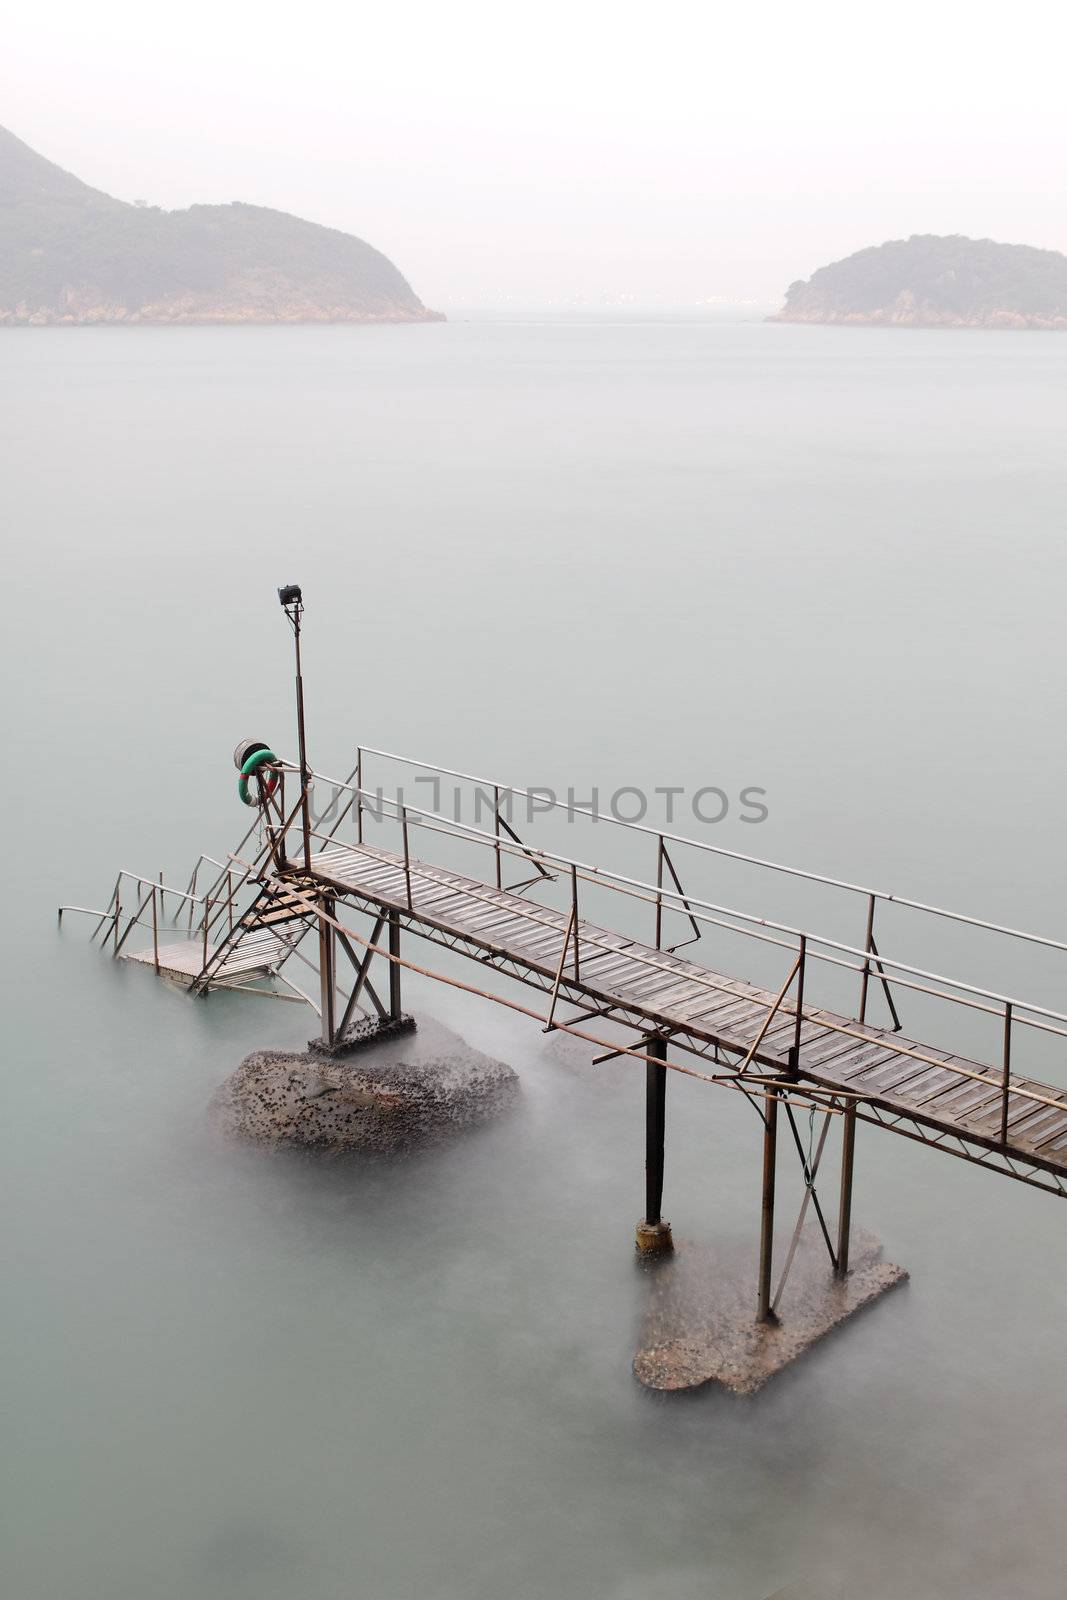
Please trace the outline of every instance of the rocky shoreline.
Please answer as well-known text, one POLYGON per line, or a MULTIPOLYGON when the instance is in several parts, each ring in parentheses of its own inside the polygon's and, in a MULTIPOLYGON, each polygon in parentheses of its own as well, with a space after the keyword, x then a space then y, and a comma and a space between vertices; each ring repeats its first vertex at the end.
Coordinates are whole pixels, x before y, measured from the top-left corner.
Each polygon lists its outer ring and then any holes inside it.
POLYGON ((140 202, 129 204, 93 188, 38 154, 8 131, 0 127, 0 327, 162 325, 428 323, 445 319, 425 306, 393 262, 362 238, 275 209, 241 203, 195 205, 171 212, 140 202))
POLYGON ((978 316, 966 316, 921 309, 892 307, 862 312, 781 312, 766 318, 768 322, 859 327, 887 327, 1027 331, 1067 331, 1067 316, 1042 317, 1006 310, 991 311, 978 316))
POLYGON ((12 308, 0 308, 0 327, 174 326, 394 324, 440 322, 447 321, 445 314, 427 309, 407 310, 401 307, 373 313, 355 311, 342 307, 323 307, 298 303, 269 310, 256 306, 199 306, 188 303, 152 305, 132 309, 119 305, 92 305, 76 311, 45 306, 32 308, 23 303, 12 308))
POLYGON ((1004 331, 1067 331, 1067 257, 1060 252, 961 236, 914 235, 905 240, 891 240, 817 269, 808 280, 798 280, 787 289, 784 306, 769 321, 844 326, 910 327, 1004 331))

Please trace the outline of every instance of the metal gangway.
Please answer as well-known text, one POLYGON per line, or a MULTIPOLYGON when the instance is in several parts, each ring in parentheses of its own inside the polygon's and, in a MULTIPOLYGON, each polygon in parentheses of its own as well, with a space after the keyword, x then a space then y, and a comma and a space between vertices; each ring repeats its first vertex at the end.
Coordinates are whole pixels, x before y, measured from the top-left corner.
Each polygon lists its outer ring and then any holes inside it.
POLYGON ((401 976, 407 970, 491 1001, 593 1047, 596 1062, 631 1062, 646 1073, 646 1207, 637 1242, 651 1251, 671 1246, 662 1208, 667 1081, 674 1072, 747 1097, 762 1124, 763 1169, 759 1317, 773 1319, 772 1269, 778 1131, 784 1117, 803 1169, 802 1217, 813 1209, 836 1277, 849 1271, 856 1124, 868 1124, 1054 1194, 1067 1195, 1067 1090, 1019 1068, 1020 1047, 1037 1039, 1050 1060, 1064 1062, 1067 1013, 903 958, 878 942, 886 906, 907 910, 927 929, 973 930, 1046 963, 1067 954, 1065 942, 657 828, 567 805, 566 811, 625 840, 629 870, 578 857, 534 836, 565 804, 534 791, 369 746, 360 747, 345 778, 330 777, 310 767, 304 743, 297 612, 299 760, 269 754, 251 784, 254 820, 232 852, 200 856, 183 887, 123 869, 103 908, 61 907, 97 917, 94 939, 199 996, 221 988, 300 1001, 318 1014, 321 1048, 335 1052, 402 1023, 401 976), (783 880, 838 897, 858 935, 854 939, 733 905, 691 886, 697 866, 742 865, 754 885, 783 880), (369 770, 372 764, 468 786, 473 815, 413 803, 400 785, 393 794, 369 770), (831 1227, 815 1182, 832 1123, 843 1130, 836 1225, 831 1227), (410 938, 466 957, 471 965, 413 960, 410 938), (753 950, 771 978, 755 983, 737 974, 753 950), (806 1150, 797 1124, 801 1113, 823 1121, 806 1150), (978 1023, 993 1048, 974 1047, 978 1023), (905 1031, 909 1010, 924 1021, 905 1031))

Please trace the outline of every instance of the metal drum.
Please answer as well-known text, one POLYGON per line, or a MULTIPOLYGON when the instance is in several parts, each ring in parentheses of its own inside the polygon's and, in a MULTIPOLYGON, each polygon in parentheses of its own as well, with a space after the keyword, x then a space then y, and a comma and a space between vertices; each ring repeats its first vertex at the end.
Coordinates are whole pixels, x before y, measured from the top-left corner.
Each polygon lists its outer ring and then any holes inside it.
POLYGON ((271 748, 265 741, 245 738, 239 741, 234 750, 234 762, 236 769, 240 772, 248 758, 259 750, 266 750, 271 748))

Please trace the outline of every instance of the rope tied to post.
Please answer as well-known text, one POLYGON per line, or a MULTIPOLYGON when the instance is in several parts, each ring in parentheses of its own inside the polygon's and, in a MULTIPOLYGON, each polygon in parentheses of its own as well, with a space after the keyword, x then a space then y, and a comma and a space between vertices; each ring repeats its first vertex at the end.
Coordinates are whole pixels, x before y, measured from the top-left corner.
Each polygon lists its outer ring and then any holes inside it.
POLYGON ((813 1170, 814 1156, 814 1133, 816 1108, 813 1102, 809 1112, 809 1133, 808 1150, 803 1172, 805 1187, 814 1194, 814 1174, 813 1170))

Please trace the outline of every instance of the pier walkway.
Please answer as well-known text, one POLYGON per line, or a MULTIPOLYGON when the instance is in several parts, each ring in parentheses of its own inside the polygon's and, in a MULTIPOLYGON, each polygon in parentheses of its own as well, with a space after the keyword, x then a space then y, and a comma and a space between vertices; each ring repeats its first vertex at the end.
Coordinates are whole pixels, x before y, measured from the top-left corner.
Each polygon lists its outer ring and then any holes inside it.
POLYGON ((1005 1103, 1002 1075, 979 1063, 926 1045, 887 1029, 805 1005, 799 1027, 795 998, 775 994, 579 919, 571 928, 569 914, 433 865, 376 847, 333 844, 311 857, 311 875, 301 880, 368 911, 397 911, 411 929, 505 968, 518 969, 535 986, 556 994, 556 1025, 563 1026, 562 1001, 619 1020, 724 1063, 741 1059, 764 1084, 774 1074, 784 1082, 847 1095, 863 1113, 917 1120, 933 1132, 1067 1174, 1067 1092, 1027 1079, 1014 1077, 1005 1103), (1006 1109, 1007 1140, 1000 1135, 1006 1109))
POLYGON ((783 1284, 771 1295, 778 1112, 785 1112, 806 1189, 785 1269, 789 1270, 809 1206, 814 1210, 837 1280, 848 1275, 856 1123, 872 1124, 1030 1185, 1067 1197, 1067 1089, 1018 1070, 1018 1045, 1041 1034, 1067 1066, 1067 1014, 891 957, 875 940, 876 913, 883 902, 1040 951, 1067 956, 1067 943, 633 824, 619 823, 655 851, 652 882, 536 846, 515 829, 507 805, 529 792, 363 747, 347 780, 333 779, 274 757, 275 783, 262 783, 256 821, 225 860, 201 856, 185 890, 123 870, 95 930, 113 949, 198 993, 224 988, 301 1000, 319 1013, 321 1033, 315 1047, 337 1055, 408 1021, 401 1009, 401 974, 406 968, 494 1001, 596 1047, 595 1061, 639 1062, 646 1078, 646 1211, 636 1233, 640 1249, 670 1249, 670 1228, 662 1218, 666 1084, 672 1070, 742 1093, 754 1104, 763 1127, 763 1210, 758 1318, 773 1324, 783 1284), (684 887, 675 862, 686 849, 838 891, 865 911, 865 937, 858 945, 701 897, 684 887), (490 802, 491 826, 484 828, 367 788, 363 770, 370 756, 476 784, 490 802), (842 1127, 837 1233, 833 1239, 815 1185, 826 1137, 834 1120, 842 1127), (723 970, 723 952, 740 940, 761 946, 761 968, 777 972, 777 986, 755 984, 723 970), (440 945, 477 965, 471 981, 411 959, 401 936, 440 945), (993 1061, 945 1046, 952 1036, 974 1039, 977 1016, 1001 1044, 993 1061), (489 871, 473 874, 427 854, 447 853, 443 840, 481 856, 489 871), (794 1112, 823 1115, 817 1148, 805 1148, 794 1112), (936 1032, 902 1028, 913 995, 922 1018, 942 1008, 936 1032), (538 995, 518 1000, 507 984, 484 988, 486 968, 538 995), (714 964, 695 958, 709 929, 716 932, 714 964), (328 821, 313 816, 312 793, 329 793, 328 821), (839 1007, 843 983, 857 986, 854 1015, 839 1007), (134 928, 152 931, 148 948, 125 950, 134 928), (614 928, 602 913, 616 895, 627 903, 614 928), (891 1020, 879 1026, 867 1014, 875 994, 891 1020), (626 931, 639 921, 653 933, 645 941, 626 931), (686 933, 680 943, 667 944, 667 923, 686 933), (297 980, 301 963, 314 975, 306 989, 297 980))

